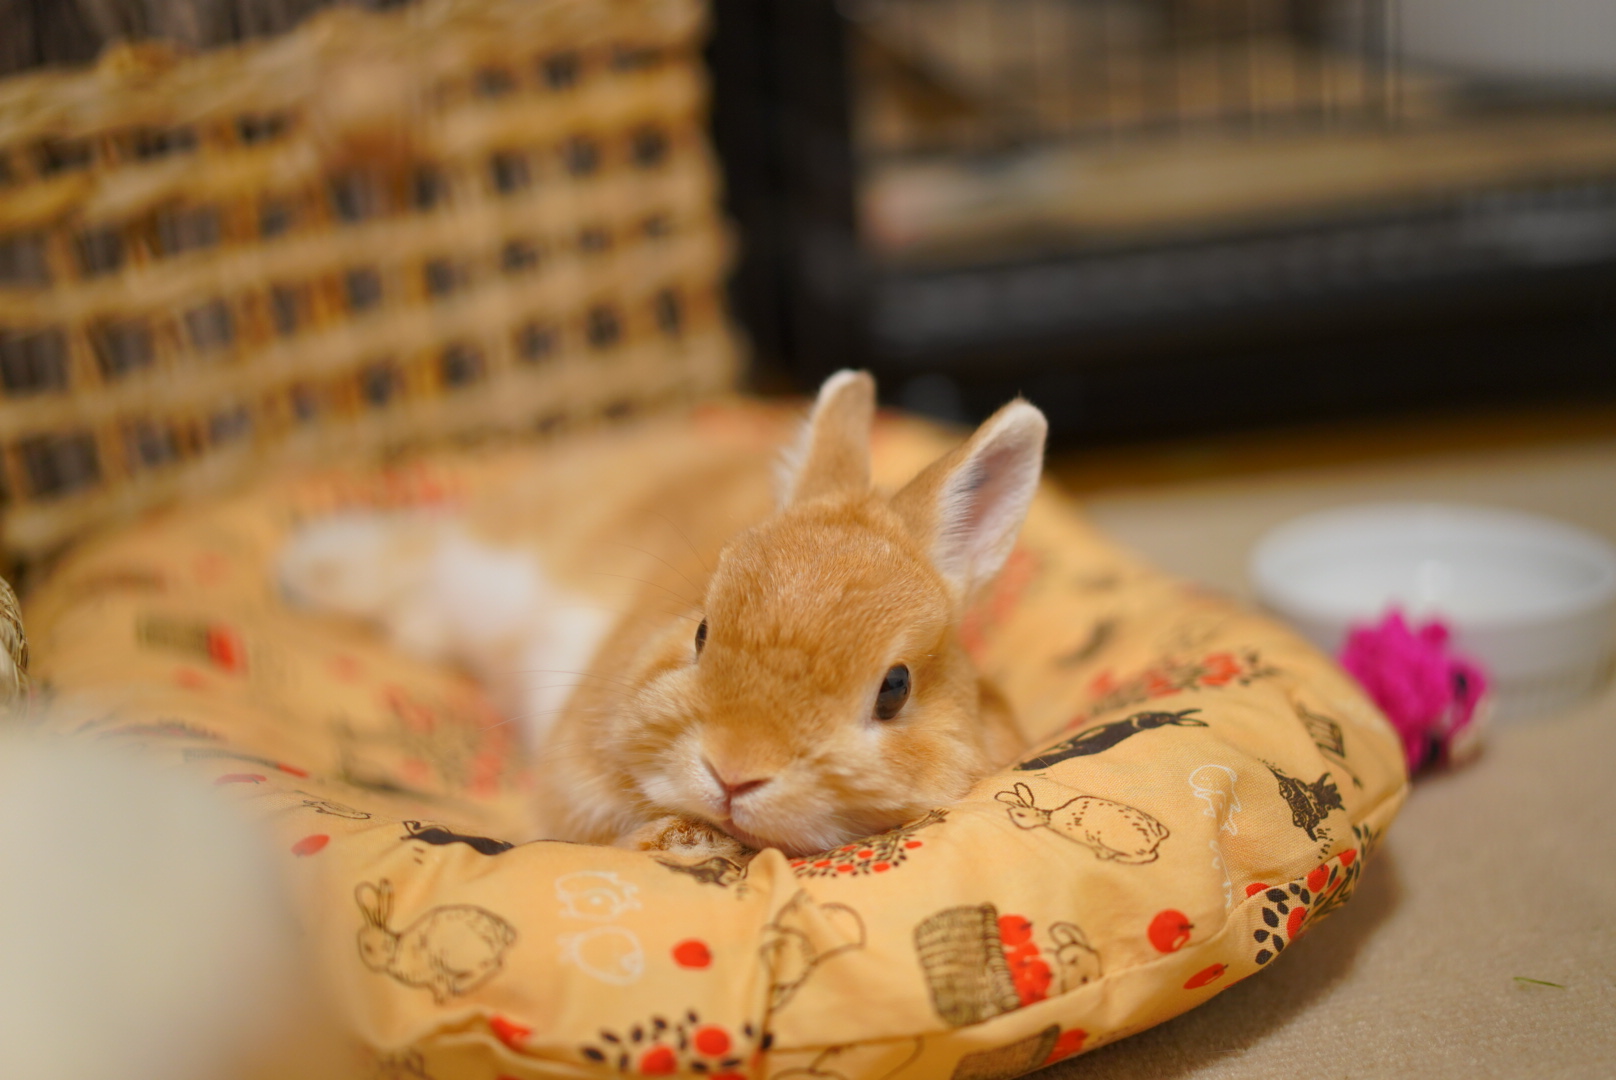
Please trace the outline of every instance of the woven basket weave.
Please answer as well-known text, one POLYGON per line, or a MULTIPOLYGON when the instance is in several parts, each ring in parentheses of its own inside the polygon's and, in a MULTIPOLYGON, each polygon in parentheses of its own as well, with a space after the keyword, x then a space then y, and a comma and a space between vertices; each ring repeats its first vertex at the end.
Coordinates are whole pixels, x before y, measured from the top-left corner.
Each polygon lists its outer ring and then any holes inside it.
POLYGON ((0 577, 0 720, 4 719, 6 710, 26 698, 28 688, 27 671, 28 649, 19 606, 9 583, 0 577))
POLYGON ((0 496, 6 500, 0 544, 13 559, 40 556, 89 527, 175 496, 214 490, 274 460, 382 451, 474 433, 543 429, 702 394, 730 384, 736 356, 719 297, 729 246, 716 206, 717 174, 703 134, 705 87, 697 55, 705 17, 700 0, 429 0, 383 16, 336 9, 271 42, 184 58, 152 46, 117 47, 91 71, 39 73, 0 82, 0 496))

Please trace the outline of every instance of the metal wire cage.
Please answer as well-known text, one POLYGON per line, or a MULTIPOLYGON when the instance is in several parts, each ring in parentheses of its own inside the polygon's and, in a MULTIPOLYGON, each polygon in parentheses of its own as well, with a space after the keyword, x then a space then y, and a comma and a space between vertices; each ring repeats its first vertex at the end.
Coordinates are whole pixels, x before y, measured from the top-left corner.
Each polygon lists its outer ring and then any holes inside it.
POLYGON ((0 83, 0 536, 12 558, 37 557, 89 527, 181 494, 207 493, 278 460, 388 451, 456 436, 540 430, 712 392, 731 384, 737 356, 720 295, 730 251, 704 131, 708 89, 699 57, 706 15, 698 0, 429 0, 391 13, 330 10, 280 39, 187 56, 149 45, 114 47, 93 70, 28 73, 0 83))
POLYGON ((1037 393, 1061 428, 1094 437, 1139 435, 1137 400, 1149 398, 1153 423, 1203 427, 1490 393, 1610 389, 1607 322, 1616 258, 1616 62, 1589 48, 1580 67, 1528 43, 1512 53, 1505 32, 1465 55, 1458 28, 1501 16, 1447 0, 806 0, 719 8, 719 85, 760 93, 772 106, 762 117, 720 112, 718 129, 736 186, 752 185, 736 206, 756 243, 742 291, 759 334, 809 381, 852 357, 880 372, 905 404, 955 415, 1018 389, 1037 393), (1497 351, 1506 334, 1466 331, 1506 312, 1521 317, 1517 351, 1537 334, 1546 352, 1529 370, 1497 351), (1383 341, 1334 345, 1398 320, 1383 341), (741 37, 769 60, 748 66, 741 37))

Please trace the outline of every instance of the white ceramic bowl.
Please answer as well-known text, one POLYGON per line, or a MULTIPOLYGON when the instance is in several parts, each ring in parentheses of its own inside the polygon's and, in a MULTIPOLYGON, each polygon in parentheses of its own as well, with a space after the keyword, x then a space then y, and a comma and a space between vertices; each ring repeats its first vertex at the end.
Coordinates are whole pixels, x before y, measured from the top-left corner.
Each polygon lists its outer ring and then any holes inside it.
POLYGON ((1440 615, 1454 630, 1453 649, 1477 659, 1488 669, 1496 692, 1494 715, 1506 720, 1561 709, 1597 687, 1608 672, 1616 645, 1616 548, 1591 533, 1546 518, 1486 508, 1430 503, 1386 503, 1355 506, 1304 516, 1269 532, 1252 552, 1249 574, 1259 600, 1333 655, 1338 654, 1350 624, 1378 621, 1395 604, 1415 621, 1440 615))

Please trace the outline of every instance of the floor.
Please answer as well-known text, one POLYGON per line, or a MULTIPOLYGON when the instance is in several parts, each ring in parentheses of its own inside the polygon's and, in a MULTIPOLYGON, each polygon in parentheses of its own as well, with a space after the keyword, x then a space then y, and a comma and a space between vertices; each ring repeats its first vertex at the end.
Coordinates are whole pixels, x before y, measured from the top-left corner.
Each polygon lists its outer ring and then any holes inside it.
MULTIPOLYGON (((1168 1024, 1039 1074, 1053 1080, 1203 1080, 1287 1078, 1606 1078, 1616 1071, 1616 685, 1561 715, 1491 728, 1483 757, 1460 770, 1419 781, 1350 906, 1299 942, 1270 968, 1168 1024)), ((1590 408, 1227 440, 1121 453, 1058 456, 1050 471, 1081 492, 1099 525, 1173 572, 1245 597, 1245 554, 1264 531, 1298 513, 1366 499, 1436 499, 1488 504, 1548 514, 1616 539, 1616 411, 1590 408)))

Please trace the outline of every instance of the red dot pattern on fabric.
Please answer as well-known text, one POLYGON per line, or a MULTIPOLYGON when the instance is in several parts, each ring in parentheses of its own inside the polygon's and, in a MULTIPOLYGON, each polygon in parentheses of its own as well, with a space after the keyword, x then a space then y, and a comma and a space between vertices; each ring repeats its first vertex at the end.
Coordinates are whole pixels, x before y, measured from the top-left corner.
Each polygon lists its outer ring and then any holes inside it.
POLYGON ((1317 894, 1327 882, 1328 872, 1326 865, 1320 865, 1308 874, 1306 881, 1309 889, 1317 894))
POLYGON ((1033 937, 1033 924, 1023 916, 1015 914, 1005 914, 998 919, 998 928, 1006 962, 1020 1003, 1025 1006, 1045 999, 1053 980, 1053 973, 1048 963, 1042 958, 1039 947, 1033 937))
POLYGON ((301 856, 308 856, 318 853, 329 844, 330 836, 326 834, 312 834, 301 839, 292 845, 291 850, 294 855, 301 856))
POLYGON ((1305 907, 1297 907, 1292 909, 1288 916, 1286 929, 1288 938, 1294 941, 1301 931, 1308 912, 1305 907))
POLYGON ((247 668, 247 653, 245 645, 239 634, 229 627, 218 625, 208 627, 206 638, 206 646, 209 657, 219 668, 232 673, 241 673, 247 668))
POLYGON ((1183 985, 1185 989, 1196 989, 1207 985, 1219 979, 1227 969, 1225 964, 1217 963, 1203 969, 1190 977, 1183 985))
POLYGON ((501 1016, 496 1015, 490 1019, 489 1024, 490 1028, 499 1040, 513 1049, 519 1049, 531 1034, 531 1028, 522 1025, 501 1016))
POLYGON ((706 1056, 720 1056, 727 1052, 731 1045, 731 1038, 724 1029, 716 1025, 706 1025, 695 1030, 692 1041, 697 1051, 706 1056))
POLYGON ((1006 915, 999 918, 998 923, 1002 943, 1007 947, 1013 947, 1018 946, 1030 940, 1032 931, 1032 923, 1024 917, 1017 915, 1006 915))
POLYGON ((693 969, 705 969, 712 963, 712 954, 708 944, 698 939, 687 939, 673 946, 672 954, 676 964, 682 968, 693 969))
POLYGON ((1148 937, 1154 948, 1163 953, 1174 952, 1188 944, 1193 926, 1189 919, 1181 912, 1171 908, 1160 912, 1153 918, 1148 930, 1148 937))
POLYGON ((1250 897, 1267 890, 1270 886, 1262 882, 1252 882, 1245 888, 1246 896, 1250 897))
POLYGON ((1087 1039, 1087 1032, 1083 1029, 1072 1029, 1063 1032, 1059 1035, 1049 1055, 1042 1064, 1047 1065, 1073 1055, 1081 1051, 1087 1039))
POLYGON ((640 1058, 637 1064, 638 1070, 642 1075, 673 1075, 678 1069, 677 1056, 670 1047, 658 1045, 647 1050, 640 1058))

